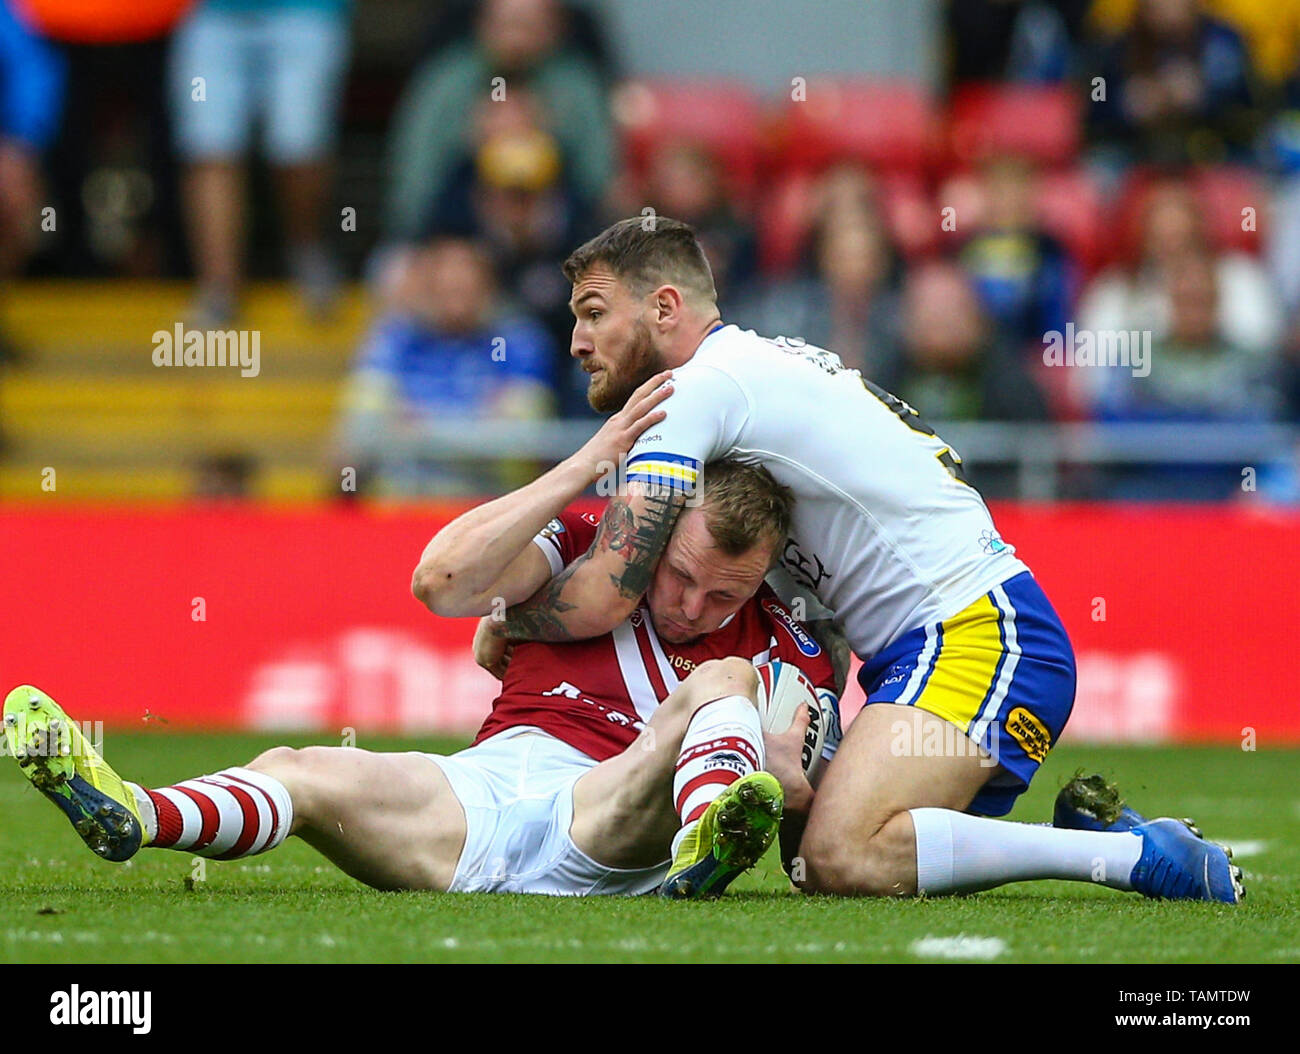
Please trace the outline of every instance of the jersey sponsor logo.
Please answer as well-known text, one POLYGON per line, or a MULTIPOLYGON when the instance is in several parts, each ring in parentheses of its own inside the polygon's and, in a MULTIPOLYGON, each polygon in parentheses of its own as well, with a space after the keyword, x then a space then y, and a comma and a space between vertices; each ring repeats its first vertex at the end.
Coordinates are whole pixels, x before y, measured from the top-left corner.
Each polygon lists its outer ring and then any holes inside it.
POLYGON ((1005 727, 1021 746, 1027 756, 1033 760, 1040 763, 1044 760, 1051 745, 1050 733, 1036 716, 1023 707, 1015 707, 1008 716, 1005 727))
POLYGON ((1015 552, 1014 547, 1004 542, 996 531, 986 529, 980 533, 980 544, 983 551, 988 554, 993 555, 1005 552, 1015 552))
POLYGON ((598 702, 582 694, 581 690, 566 680, 553 688, 543 691, 539 694, 544 697, 556 697, 579 701, 603 713, 607 721, 639 731, 645 727, 645 723, 629 715, 598 702))
POLYGON ((815 639, 778 603, 769 599, 764 601, 764 606, 787 632, 800 652, 805 656, 814 657, 821 654, 822 649, 815 639))
POLYGON ((556 518, 549 521, 543 529, 539 532, 539 536, 543 538, 551 538, 565 532, 566 529, 560 519, 556 518))
MULTIPOLYGON (((619 711, 609 709, 593 702, 592 704, 605 711, 607 720, 613 723, 626 727, 632 727, 639 730, 645 727, 643 723, 635 720, 619 711)), ((584 701, 591 702, 589 699, 584 701)))

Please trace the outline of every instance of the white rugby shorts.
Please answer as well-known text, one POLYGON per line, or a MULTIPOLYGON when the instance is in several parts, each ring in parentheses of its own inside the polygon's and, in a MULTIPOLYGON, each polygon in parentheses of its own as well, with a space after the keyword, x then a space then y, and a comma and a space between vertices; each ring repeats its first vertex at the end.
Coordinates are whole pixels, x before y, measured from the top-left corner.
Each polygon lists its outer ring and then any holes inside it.
POLYGON ((573 815, 573 785, 598 762, 570 745, 534 726, 511 727, 476 745, 452 755, 424 754, 442 769, 465 812, 468 834, 449 892, 532 893, 575 896, 602 895, 638 895, 654 891, 665 878, 670 861, 647 869, 614 869, 595 862, 574 844, 569 833, 573 815))

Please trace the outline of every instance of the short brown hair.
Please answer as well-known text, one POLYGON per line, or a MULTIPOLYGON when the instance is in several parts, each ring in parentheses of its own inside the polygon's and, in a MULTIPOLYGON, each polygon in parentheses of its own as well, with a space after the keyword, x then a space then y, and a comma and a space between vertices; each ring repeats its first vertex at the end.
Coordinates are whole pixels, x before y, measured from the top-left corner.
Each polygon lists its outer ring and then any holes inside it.
POLYGON ((760 542, 770 539, 773 545, 773 564, 780 555, 790 530, 795 498, 792 489, 779 483, 765 467, 757 463, 730 458, 705 463, 700 478, 701 510, 710 534, 716 546, 728 557, 742 556, 760 542))
POLYGON ((620 220, 575 250, 563 263, 563 274, 573 285, 596 264, 603 264, 638 297, 664 284, 676 285, 713 301, 717 296, 712 271, 694 230, 689 224, 662 216, 644 216, 620 220))

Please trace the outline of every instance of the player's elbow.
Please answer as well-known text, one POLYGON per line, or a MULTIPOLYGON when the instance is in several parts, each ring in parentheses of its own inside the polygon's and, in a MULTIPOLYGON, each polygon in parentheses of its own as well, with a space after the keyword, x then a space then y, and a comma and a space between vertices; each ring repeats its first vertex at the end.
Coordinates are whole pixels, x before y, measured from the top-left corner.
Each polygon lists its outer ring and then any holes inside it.
POLYGON ((458 577, 452 569, 443 565, 440 561, 424 559, 418 564, 412 576, 411 590, 414 597, 434 614, 449 617, 458 617, 474 613, 468 610, 468 598, 464 597, 458 577))

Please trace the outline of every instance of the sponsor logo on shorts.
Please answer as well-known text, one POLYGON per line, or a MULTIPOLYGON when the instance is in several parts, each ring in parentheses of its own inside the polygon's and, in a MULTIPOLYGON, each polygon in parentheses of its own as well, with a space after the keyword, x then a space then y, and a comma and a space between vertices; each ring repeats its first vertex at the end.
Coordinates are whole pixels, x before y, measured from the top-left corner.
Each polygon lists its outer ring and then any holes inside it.
POLYGON ((814 657, 820 654, 822 649, 815 639, 793 618, 785 608, 775 601, 768 600, 763 603, 779 624, 786 630, 801 653, 808 657, 814 657))
POLYGON ((1033 714, 1023 707, 1016 707, 1009 714, 1004 727, 1021 746, 1028 757, 1041 764, 1051 746, 1051 736, 1041 721, 1033 714))
POLYGON ((565 532, 565 528, 562 522, 557 518, 549 521, 543 529, 539 533, 541 538, 551 538, 565 532))

